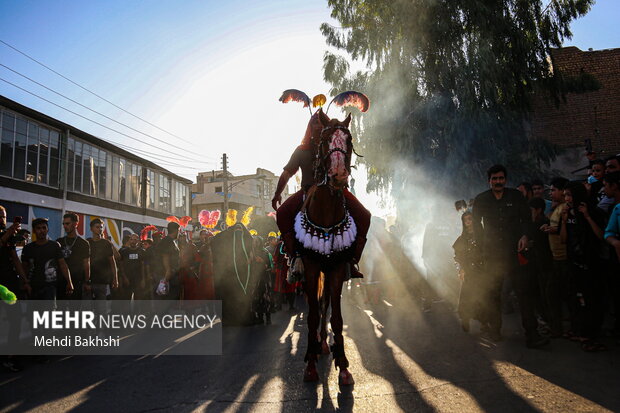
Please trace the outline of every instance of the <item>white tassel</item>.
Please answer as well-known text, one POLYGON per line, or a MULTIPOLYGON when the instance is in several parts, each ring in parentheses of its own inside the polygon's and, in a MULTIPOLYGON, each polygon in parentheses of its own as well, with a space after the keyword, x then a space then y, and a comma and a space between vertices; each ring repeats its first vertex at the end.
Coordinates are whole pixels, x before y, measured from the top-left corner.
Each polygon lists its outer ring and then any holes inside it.
POLYGON ((332 248, 331 250, 332 244, 331 237, 325 241, 325 254, 328 255, 332 253, 332 248))
POLYGON ((357 233, 357 227, 355 221, 351 218, 353 217, 349 217, 349 221, 351 225, 352 233, 352 234, 356 235, 357 233))
POLYGON ((312 238, 310 233, 306 233, 304 237, 303 244, 305 249, 310 249, 312 245, 312 238))
POLYGON ((319 241, 319 245, 318 252, 322 254, 325 254, 325 240, 322 238, 320 238, 319 241))
POLYGON ((343 241, 342 236, 343 235, 339 234, 335 237, 336 251, 341 251, 342 249, 342 243, 343 241))
POLYGON ((295 233, 297 234, 301 234, 303 228, 302 227, 301 222, 299 218, 299 216, 297 216, 295 220, 294 227, 295 233))
POLYGON ((345 230, 343 234, 343 248, 347 248, 351 244, 350 240, 349 231, 347 230, 345 230))
POLYGON ((312 250, 317 251, 318 251, 319 241, 317 236, 313 236, 312 239, 312 247, 311 245, 312 250))

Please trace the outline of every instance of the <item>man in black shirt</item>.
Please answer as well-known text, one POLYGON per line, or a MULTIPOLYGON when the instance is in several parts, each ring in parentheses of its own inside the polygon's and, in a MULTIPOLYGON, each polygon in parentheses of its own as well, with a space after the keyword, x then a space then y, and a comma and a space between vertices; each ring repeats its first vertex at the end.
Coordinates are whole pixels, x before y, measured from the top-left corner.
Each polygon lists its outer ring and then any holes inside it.
POLYGON ((32 221, 32 227, 33 231, 36 236, 36 241, 25 246, 22 253, 21 260, 25 270, 29 275, 32 290, 31 299, 50 300, 56 300, 56 286, 59 278, 58 273, 59 270, 66 281, 66 294, 71 295, 74 290, 69 270, 63 256, 60 245, 55 241, 48 240, 47 236, 48 232, 48 220, 44 218, 38 218, 32 221))
POLYGON ((65 299, 82 300, 83 294, 87 295, 91 292, 90 285, 90 247, 89 243, 77 234, 77 227, 79 220, 78 215, 74 213, 68 213, 63 216, 63 227, 66 233, 65 237, 58 238, 57 241, 60 245, 62 250, 63 256, 69 268, 75 291, 71 296, 67 296, 64 292, 66 285, 64 279, 59 279, 57 293, 59 299, 65 299))
POLYGON ((157 252, 161 257, 161 269, 163 273, 163 277, 169 284, 168 299, 177 299, 180 292, 180 285, 178 275, 180 256, 180 252, 178 246, 179 224, 170 221, 167 226, 167 236, 163 238, 157 246, 157 252))
MULTIPOLYGON (((511 280, 519 301, 523 326, 526 331, 526 346, 531 347, 539 347, 548 343, 548 340, 540 337, 537 331, 537 321, 535 317, 532 292, 536 285, 533 276, 519 267, 519 254, 525 253, 528 242, 528 224, 531 220, 531 214, 524 197, 518 190, 505 187, 507 175, 505 167, 501 165, 494 165, 486 172, 491 189, 480 194, 474 199, 473 212, 475 234, 478 244, 482 246, 485 274, 486 295, 482 303, 485 310, 485 320, 488 324, 490 338, 497 342, 501 340, 500 332, 502 323, 501 304, 501 293, 503 281, 506 276, 511 280)), ((521 261, 524 262, 524 258, 521 254, 521 261)))
POLYGON ((125 290, 125 299, 131 300, 132 296, 134 300, 149 299, 148 294, 145 294, 144 250, 139 246, 139 238, 137 234, 132 234, 129 239, 128 246, 120 249, 119 252, 121 256, 121 265, 120 267, 127 284, 124 286, 125 290))
POLYGON ((90 226, 93 237, 88 239, 91 251, 90 262, 91 287, 94 300, 105 300, 110 293, 110 284, 114 289, 118 288, 118 279, 116 266, 112 244, 106 239, 102 237, 104 225, 102 219, 96 218, 91 221, 90 226))

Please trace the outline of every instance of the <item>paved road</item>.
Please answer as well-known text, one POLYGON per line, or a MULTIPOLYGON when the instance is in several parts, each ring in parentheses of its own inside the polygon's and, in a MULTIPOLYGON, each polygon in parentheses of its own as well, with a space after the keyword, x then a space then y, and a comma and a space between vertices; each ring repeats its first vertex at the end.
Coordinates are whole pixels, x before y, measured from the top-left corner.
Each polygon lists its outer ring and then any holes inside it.
POLYGON ((336 371, 326 358, 320 362, 321 381, 317 384, 302 383, 302 374, 306 339, 304 313, 276 313, 271 326, 224 328, 224 356, 198 357, 193 356, 131 357, 56 357, 46 364, 28 363, 24 371, 18 374, 0 372, 0 411, 81 412, 115 411, 142 412, 174 411, 243 412, 367 411, 372 412, 478 411, 499 412, 553 411, 562 412, 589 411, 620 411, 620 348, 613 340, 607 341, 611 351, 595 354, 583 353, 575 344, 561 339, 554 341, 547 351, 525 349, 515 316, 507 316, 504 330, 505 340, 497 345, 481 339, 475 326, 469 335, 462 332, 453 312, 445 305, 438 305, 429 313, 423 313, 415 302, 407 297, 390 298, 377 304, 364 304, 360 296, 347 294, 344 300, 345 341, 356 384, 350 389, 338 388, 336 371))

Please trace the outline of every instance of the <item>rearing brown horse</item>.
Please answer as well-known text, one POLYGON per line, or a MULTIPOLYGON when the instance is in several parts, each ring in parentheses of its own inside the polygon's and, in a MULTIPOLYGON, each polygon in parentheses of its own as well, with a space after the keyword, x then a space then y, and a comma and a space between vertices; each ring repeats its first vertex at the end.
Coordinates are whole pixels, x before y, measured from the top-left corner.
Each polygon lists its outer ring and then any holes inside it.
POLYGON ((315 149, 314 171, 316 184, 309 189, 303 206, 295 221, 295 237, 302 247, 301 255, 304 266, 305 282, 304 286, 309 307, 308 318, 308 347, 305 358, 307 364, 304 375, 304 381, 317 381, 318 377, 316 362, 321 349, 317 336, 320 320, 320 309, 318 293, 318 284, 321 271, 325 274, 325 297, 332 307, 330 323, 333 333, 334 343, 331 350, 336 366, 339 370, 339 385, 349 385, 354 383, 352 375, 348 370, 349 363, 345 355, 343 335, 343 322, 340 303, 343 283, 346 275, 347 263, 350 259, 357 229, 354 222, 347 211, 344 194, 350 172, 351 156, 353 151, 352 140, 348 127, 351 119, 351 114, 342 122, 335 119, 330 119, 320 110, 319 118, 323 128, 320 139, 315 149))

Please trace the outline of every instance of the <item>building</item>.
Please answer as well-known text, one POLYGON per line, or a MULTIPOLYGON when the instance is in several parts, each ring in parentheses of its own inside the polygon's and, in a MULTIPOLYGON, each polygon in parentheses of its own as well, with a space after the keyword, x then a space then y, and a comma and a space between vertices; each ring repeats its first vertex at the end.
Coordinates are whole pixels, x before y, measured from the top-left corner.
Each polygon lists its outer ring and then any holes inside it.
MULTIPOLYGON (((228 172, 228 208, 242 211, 251 206, 255 207, 254 215, 265 215, 273 211, 271 202, 280 177, 265 169, 257 168, 255 174, 235 176, 228 172)), ((224 211, 224 171, 200 172, 197 177, 197 183, 192 186, 192 217, 197 217, 202 209, 224 211)), ((283 200, 290 196, 286 187, 282 196, 283 200)))
POLYGON ((531 122, 531 132, 534 137, 546 139, 564 149, 564 153, 554 167, 567 172, 588 164, 584 156, 588 143, 601 158, 620 153, 620 82, 620 48, 604 50, 594 50, 583 51, 576 47, 566 47, 558 49, 553 49, 550 55, 553 73, 561 76, 563 80, 573 84, 574 91, 566 94, 566 100, 558 106, 550 99, 545 96, 536 96, 533 103, 531 122), (592 77, 598 85, 598 90, 588 89, 587 85, 583 83, 592 77), (578 90, 582 83, 583 90, 578 90))
POLYGON ((80 217, 79 235, 87 237, 91 235, 88 224, 93 217, 102 218, 106 224, 106 231, 115 245, 120 246, 124 234, 139 233, 145 225, 150 224, 163 227, 167 224, 166 217, 172 215, 180 216, 189 215, 191 208, 191 181, 176 175, 148 160, 144 159, 103 140, 4 97, 0 95, 0 124, 1 134, 0 157, 0 204, 7 208, 7 218, 10 223, 13 216, 23 216, 23 228, 30 229, 31 219, 44 217, 49 219, 50 237, 54 239, 62 235, 62 216, 66 211, 76 212, 80 217))

